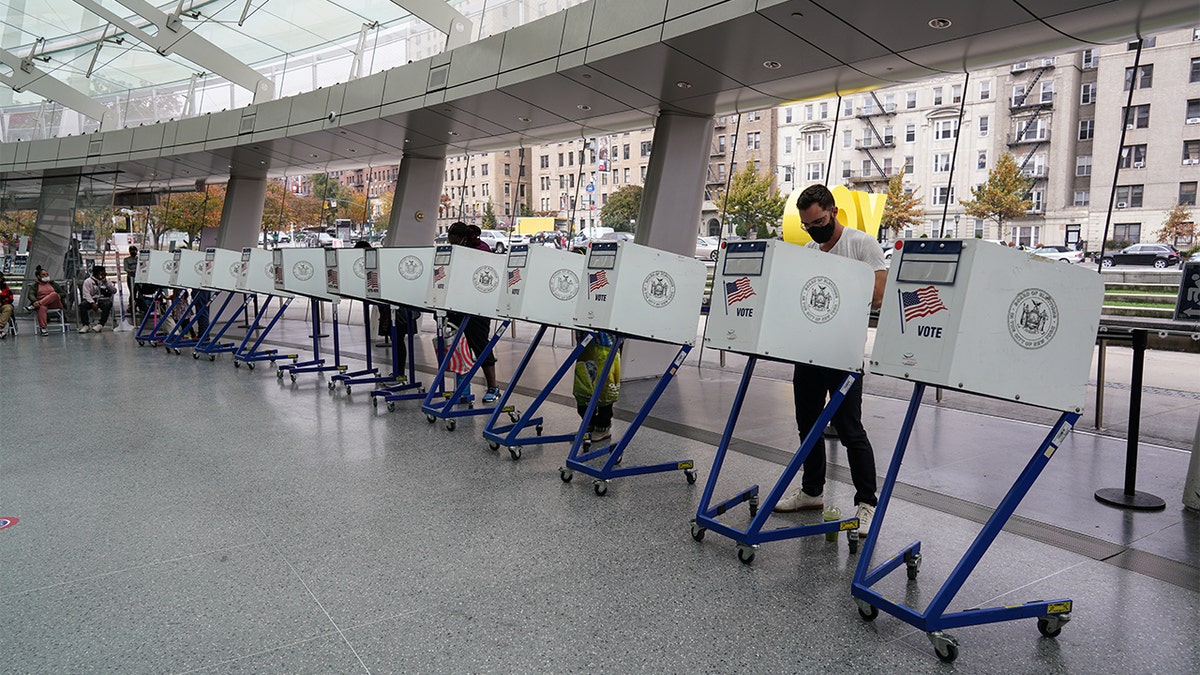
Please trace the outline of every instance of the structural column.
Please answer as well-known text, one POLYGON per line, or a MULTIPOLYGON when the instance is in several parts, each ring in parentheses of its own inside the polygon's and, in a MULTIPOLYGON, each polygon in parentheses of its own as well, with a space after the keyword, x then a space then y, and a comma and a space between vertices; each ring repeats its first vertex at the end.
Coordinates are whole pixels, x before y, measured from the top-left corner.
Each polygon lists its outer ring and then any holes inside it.
POLYGON ((233 250, 257 246, 262 226, 262 219, 266 197, 267 183, 265 170, 259 175, 236 174, 231 176, 227 186, 220 224, 215 244, 202 240, 202 246, 212 246, 233 250))
POLYGON ((73 227, 80 182, 79 173, 68 176, 55 176, 47 171, 42 181, 35 227, 31 241, 28 261, 24 279, 24 289, 33 288, 32 282, 35 268, 39 265, 48 271, 53 279, 64 279, 64 257, 69 248, 73 227))
POLYGON ((431 246, 435 235, 439 203, 445 168, 445 158, 440 158, 405 154, 400 164, 384 246, 431 246))

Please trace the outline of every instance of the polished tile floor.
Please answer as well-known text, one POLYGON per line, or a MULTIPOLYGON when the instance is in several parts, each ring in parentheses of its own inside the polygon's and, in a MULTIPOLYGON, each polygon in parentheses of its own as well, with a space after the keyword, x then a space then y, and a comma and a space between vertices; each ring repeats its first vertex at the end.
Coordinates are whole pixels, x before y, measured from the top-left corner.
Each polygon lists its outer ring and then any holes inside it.
MULTIPOLYGON (((1120 485, 1125 445, 1106 435, 1074 433, 952 605, 956 609, 1064 596, 1075 600, 1072 620, 1057 639, 1041 638, 1031 620, 954 629, 962 654, 952 667, 939 663, 923 633, 885 614, 870 624, 860 620, 848 589, 857 556, 819 536, 763 545, 752 566, 738 563, 732 542, 714 535, 695 543, 687 532, 741 368, 734 357, 721 369, 710 353, 685 365, 628 452, 629 462, 695 458, 702 482, 691 487, 678 472, 617 480, 601 499, 585 480, 559 481, 565 446, 529 446, 520 462, 487 449, 479 417, 461 420, 455 432, 427 423, 416 403, 401 402, 393 413, 371 407, 364 389, 330 392, 319 375, 279 381, 268 367, 233 369, 226 355, 211 363, 137 346, 130 334, 31 336, 0 344, 0 516, 21 519, 0 533, 0 634, 5 638, 2 672, 623 672, 1034 672, 1179 673, 1200 671, 1197 635, 1200 523, 1179 505, 1188 455, 1172 448, 1142 444, 1138 486, 1169 500, 1163 513, 1126 513, 1098 505, 1090 496, 1097 487, 1120 485)), ((889 576, 881 590, 920 608, 929 600, 1044 432, 1040 419, 1014 420, 929 405, 921 415, 887 522, 877 535, 882 553, 922 539, 925 559, 917 582, 889 576)), ((777 366, 756 379, 718 493, 771 482, 796 441, 785 370, 777 366)), ((867 419, 882 474, 894 442, 905 401, 868 393, 867 419)), ((546 347, 517 391, 521 405, 568 350, 562 330, 556 347, 546 347)), ((568 431, 578 420, 562 387, 545 410, 547 433, 568 431)), ((826 495, 848 511, 853 493, 838 450, 826 495)), ((618 431, 648 391, 650 382, 629 382, 618 415, 618 431)), ((305 345, 306 326, 290 320, 271 337, 282 344, 305 345)), ((501 379, 510 373, 525 344, 507 339, 500 344, 501 379)), ((361 327, 344 332, 346 358, 363 352, 361 327)), ((430 368, 429 335, 420 336, 417 363, 430 368)), ((779 516, 779 525, 818 519, 819 515, 779 516)))

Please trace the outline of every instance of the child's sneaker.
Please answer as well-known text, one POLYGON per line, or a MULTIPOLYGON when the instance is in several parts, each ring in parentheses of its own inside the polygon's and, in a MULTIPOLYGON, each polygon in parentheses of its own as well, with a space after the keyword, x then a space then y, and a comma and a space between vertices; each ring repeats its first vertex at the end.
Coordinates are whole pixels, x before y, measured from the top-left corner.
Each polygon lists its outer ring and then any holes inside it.
POLYGON ((589 432, 588 435, 590 442, 594 444, 607 440, 611 438, 611 427, 607 426, 605 427, 592 427, 589 432))
POLYGON ((489 387, 486 391, 482 399, 482 403, 487 404, 495 404, 499 399, 502 391, 497 387, 489 387))

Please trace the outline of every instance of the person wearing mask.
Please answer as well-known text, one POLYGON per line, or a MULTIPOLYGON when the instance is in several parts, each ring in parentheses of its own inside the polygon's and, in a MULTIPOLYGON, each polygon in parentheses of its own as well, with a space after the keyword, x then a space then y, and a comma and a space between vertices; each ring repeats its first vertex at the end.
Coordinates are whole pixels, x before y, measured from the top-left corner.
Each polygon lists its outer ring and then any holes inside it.
MULTIPOLYGON (((843 226, 836 218, 838 211, 833 195, 824 185, 816 184, 805 189, 798 197, 797 204, 802 225, 814 241, 806 247, 862 261, 874 271, 873 297, 869 298, 870 308, 878 309, 882 302, 887 273, 881 248, 873 237, 859 230, 843 226)), ((857 378, 831 421, 845 449, 855 491, 855 500, 860 536, 867 534, 877 501, 877 480, 873 450, 862 422, 862 380, 857 378)), ((827 397, 841 385, 846 375, 841 371, 797 362, 794 369, 793 388, 796 419, 801 438, 805 438, 827 404, 827 397)), ((826 452, 823 444, 814 448, 805 461, 800 488, 785 496, 775 507, 776 512, 785 512, 823 508, 823 488, 826 476, 826 452)))
POLYGON ((0 339, 5 339, 7 335, 8 322, 11 321, 14 313, 14 296, 3 275, 0 273, 0 339))
MULTIPOLYGON (((455 312, 448 312, 447 321, 455 325, 461 325, 462 320, 469 319, 463 334, 476 358, 485 349, 491 337, 491 321, 483 317, 469 316, 455 312)), ((490 247, 479 239, 481 232, 480 228, 468 225, 461 220, 452 224, 447 232, 448 243, 455 245, 491 252, 490 247)), ((493 404, 498 401, 502 393, 497 383, 495 367, 496 359, 490 352, 481 367, 487 383, 487 390, 482 400, 483 405, 493 404)))
POLYGON ((113 305, 113 296, 117 291, 117 287, 106 279, 106 272, 103 266, 96 265, 92 269, 92 274, 83 283, 79 307, 79 313, 80 333, 94 332, 98 333, 102 331, 109 318, 113 305), (92 311, 98 311, 100 316, 97 322, 89 326, 89 320, 92 311))
POLYGON ((34 287, 25 296, 33 300, 26 306, 27 310, 36 312, 36 316, 39 336, 48 336, 47 326, 48 320, 48 310, 56 309, 60 310, 64 309, 62 298, 65 297, 65 293, 59 285, 50 279, 49 272, 39 266, 37 270, 34 287))

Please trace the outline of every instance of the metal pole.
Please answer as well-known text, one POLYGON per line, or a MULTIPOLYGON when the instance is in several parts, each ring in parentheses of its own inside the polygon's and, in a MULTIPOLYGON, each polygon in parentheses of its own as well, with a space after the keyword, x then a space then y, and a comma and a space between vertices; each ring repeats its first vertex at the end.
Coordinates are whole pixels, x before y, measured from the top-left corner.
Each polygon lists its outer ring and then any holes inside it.
POLYGON ((1135 490, 1138 441, 1140 425, 1141 392, 1143 383, 1144 357, 1147 341, 1147 334, 1145 330, 1136 329, 1132 331, 1133 341, 1133 359, 1125 474, 1124 488, 1104 488, 1097 490, 1094 496, 1100 502, 1120 508, 1144 511, 1152 511, 1165 509, 1166 504, 1164 500, 1151 494, 1135 490))
POLYGON ((1103 429, 1104 397, 1107 339, 1098 339, 1098 346, 1097 371, 1097 386, 1095 412, 1095 421, 1094 425, 1096 429, 1103 429))

